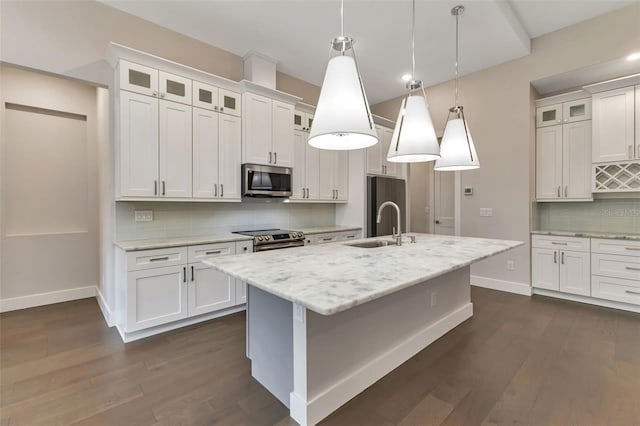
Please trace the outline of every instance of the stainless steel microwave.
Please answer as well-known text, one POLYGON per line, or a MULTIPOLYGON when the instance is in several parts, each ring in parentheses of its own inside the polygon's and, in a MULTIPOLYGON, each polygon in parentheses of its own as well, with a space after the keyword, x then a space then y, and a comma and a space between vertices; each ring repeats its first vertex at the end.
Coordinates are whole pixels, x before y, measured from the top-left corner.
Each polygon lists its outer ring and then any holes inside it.
POLYGON ((242 167, 242 187, 243 195, 253 197, 287 197, 291 196, 292 180, 292 168, 251 164, 244 164, 242 167))

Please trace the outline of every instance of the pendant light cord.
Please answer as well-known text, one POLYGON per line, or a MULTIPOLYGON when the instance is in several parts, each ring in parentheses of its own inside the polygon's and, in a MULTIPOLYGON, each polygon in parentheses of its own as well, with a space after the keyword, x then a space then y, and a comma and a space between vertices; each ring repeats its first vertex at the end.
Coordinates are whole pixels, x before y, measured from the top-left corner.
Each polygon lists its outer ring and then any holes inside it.
POLYGON ((412 80, 415 80, 415 0, 413 0, 412 5, 412 80))
POLYGON ((341 19, 341 36, 344 37, 344 0, 341 0, 341 7, 340 11, 341 19))
POLYGON ((458 78, 459 70, 458 72, 459 50, 459 30, 458 25, 460 12, 458 10, 455 15, 456 23, 456 36, 455 41, 456 45, 455 56, 455 102, 454 104, 456 108, 458 105, 458 78))

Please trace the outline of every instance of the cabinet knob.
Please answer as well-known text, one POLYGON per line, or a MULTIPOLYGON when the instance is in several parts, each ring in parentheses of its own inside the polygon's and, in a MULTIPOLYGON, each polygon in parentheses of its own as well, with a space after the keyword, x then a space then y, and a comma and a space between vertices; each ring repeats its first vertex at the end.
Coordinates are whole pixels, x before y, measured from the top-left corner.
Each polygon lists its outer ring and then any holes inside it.
POLYGON ((220 107, 220 111, 224 111, 224 107, 220 107))
POLYGON ((218 106, 214 106, 214 110, 217 111, 218 111, 218 106))
POLYGON ((160 94, 161 99, 162 98, 164 98, 166 94, 163 92, 160 94))
POLYGON ((157 95, 158 97, 158 92, 157 91, 153 91, 152 94, 152 96, 156 97, 157 95))

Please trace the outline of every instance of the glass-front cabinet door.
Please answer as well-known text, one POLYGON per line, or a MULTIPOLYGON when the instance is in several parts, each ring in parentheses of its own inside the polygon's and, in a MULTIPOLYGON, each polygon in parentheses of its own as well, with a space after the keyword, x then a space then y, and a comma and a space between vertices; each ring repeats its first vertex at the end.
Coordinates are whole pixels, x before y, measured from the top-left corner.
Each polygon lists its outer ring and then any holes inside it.
POLYGON ((543 127, 560 124, 562 123, 562 115, 563 111, 562 104, 549 105, 551 106, 541 107, 537 108, 536 117, 536 127, 543 127))
POLYGON ((179 76, 161 71, 159 71, 159 97, 166 100, 191 105, 192 101, 192 80, 179 76))
POLYGON ((193 87, 192 100, 193 106, 205 109, 214 111, 218 111, 218 99, 219 95, 218 92, 219 88, 194 80, 193 83, 193 87))
POLYGON ((124 60, 120 60, 119 69, 119 79, 120 89, 149 96, 158 96, 158 70, 138 64, 132 63, 124 60))
POLYGON ((223 89, 218 89, 219 97, 218 101, 219 111, 226 114, 236 116, 241 116, 241 95, 238 93, 223 89))
POLYGON ((581 99, 575 101, 567 102, 563 104, 563 122, 567 123, 586 120, 591 120, 591 99, 581 99))

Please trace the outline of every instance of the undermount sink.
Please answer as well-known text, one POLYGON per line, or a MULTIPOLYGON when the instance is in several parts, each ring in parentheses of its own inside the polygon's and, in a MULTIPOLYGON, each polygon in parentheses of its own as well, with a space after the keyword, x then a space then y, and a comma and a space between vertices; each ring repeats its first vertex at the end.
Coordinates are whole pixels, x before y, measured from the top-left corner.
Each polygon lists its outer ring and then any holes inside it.
POLYGON ((395 241, 391 240, 368 240, 370 241, 366 241, 357 243, 345 244, 348 246, 363 248, 371 248, 384 247, 392 245, 395 245, 395 241))

